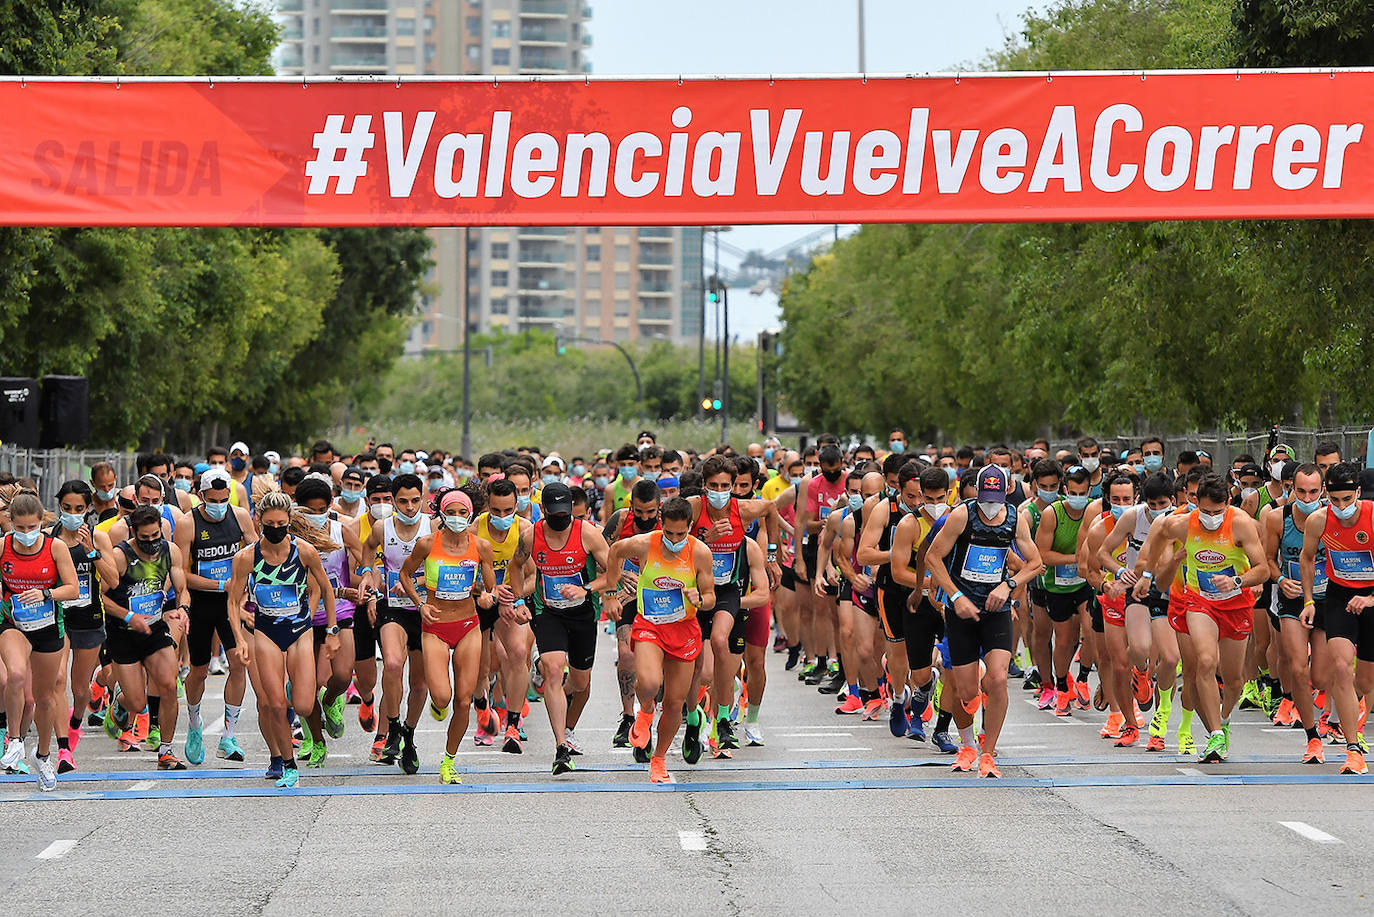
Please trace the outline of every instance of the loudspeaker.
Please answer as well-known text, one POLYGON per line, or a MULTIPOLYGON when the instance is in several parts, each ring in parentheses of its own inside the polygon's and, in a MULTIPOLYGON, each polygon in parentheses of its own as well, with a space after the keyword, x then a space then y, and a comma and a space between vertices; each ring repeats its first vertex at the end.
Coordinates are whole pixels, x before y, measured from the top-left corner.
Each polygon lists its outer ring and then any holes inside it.
POLYGON ((0 379, 0 441, 28 448, 37 448, 39 444, 39 386, 36 378, 4 377, 0 379))
POLYGON ((86 377, 49 375, 42 378, 42 418, 40 445, 44 448, 56 448, 64 446, 80 446, 86 444, 89 438, 89 385, 86 377))

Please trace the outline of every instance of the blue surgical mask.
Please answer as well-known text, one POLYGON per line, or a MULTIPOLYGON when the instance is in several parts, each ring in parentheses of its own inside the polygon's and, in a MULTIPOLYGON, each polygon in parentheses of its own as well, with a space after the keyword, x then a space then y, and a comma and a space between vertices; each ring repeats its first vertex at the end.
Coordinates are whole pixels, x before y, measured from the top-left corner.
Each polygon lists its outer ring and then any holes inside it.
POLYGON ((621 479, 627 482, 633 480, 639 472, 635 466, 625 466, 620 468, 619 472, 621 479))
POLYGON ((113 489, 108 490, 96 490, 95 493, 97 498, 103 502, 108 502, 114 500, 117 492, 113 489))
POLYGON ((62 526, 69 531, 76 531, 80 529, 85 522, 85 518, 84 514, 76 514, 63 512, 60 517, 62 526))
POLYGON ((430 479, 427 483, 428 491, 432 493, 437 492, 443 489, 444 483, 442 479, 430 479))
POLYGON ((712 507, 718 509, 723 509, 728 505, 733 495, 730 491, 707 491, 706 495, 709 502, 712 507))
POLYGON ((515 519, 515 515, 507 516, 501 516, 489 515, 488 518, 489 525, 497 531, 506 531, 510 529, 515 519))
POLYGON ((268 473, 274 476, 278 474, 280 469, 278 463, 273 462, 269 464, 268 473))
POLYGON ((1084 510, 1093 499, 1090 495, 1085 494, 1083 495, 1065 495, 1063 499, 1066 506, 1075 512, 1084 510))
POLYGON ((1321 505, 1320 499, 1311 501, 1295 500, 1293 506, 1307 516, 1317 511, 1321 505))
POLYGON ((594 480, 595 485, 600 489, 603 489, 609 485, 610 481, 609 477, 602 475, 604 476, 597 476, 594 480))
POLYGON ((1196 502, 1189 501, 1186 505, 1187 509, 1190 513, 1198 509, 1196 502))
POLYGON ((892 440, 889 444, 891 452, 900 453, 904 452, 905 444, 903 441, 892 440))
POLYGON ((958 468, 953 466, 945 468, 945 470, 948 478, 951 483, 955 482, 958 477, 958 468))
POLYGON ((771 461, 774 453, 774 449, 770 447, 764 449, 764 461, 767 462, 771 461))
POLYGON ((1059 497, 1059 493, 1055 490, 1051 490, 1037 489, 1037 495, 1044 503, 1054 503, 1059 497))
POLYGON ((793 476, 789 478, 790 483, 794 486, 798 486, 802 482, 803 478, 800 476, 793 476))
POLYGON ((531 501, 529 495, 517 495, 517 513, 522 513, 530 507, 531 501))
POLYGON ((340 498, 343 502, 351 504, 358 502, 363 497, 363 490, 349 490, 345 489, 340 492, 340 498))
POLYGON ((642 476, 645 480, 652 481, 656 481, 660 476, 660 471, 645 471, 642 476))
POLYGON ((16 542, 26 547, 31 547, 36 544, 42 535, 41 529, 36 529, 27 532, 13 531, 16 542))
POLYGON ((1148 509, 1146 510, 1151 521, 1157 520, 1159 518, 1170 513, 1173 507, 1169 506, 1166 506, 1159 509, 1148 509))
POLYGON ((675 542, 670 540, 665 536, 662 540, 662 547, 670 553, 675 554, 683 550, 687 544, 688 536, 684 536, 682 540, 675 542))
POLYGON ((1143 460, 1144 466, 1146 470, 1152 473, 1160 471, 1163 466, 1163 455, 1146 455, 1143 460))
POLYGON ((542 474, 542 484, 547 485, 557 483, 560 479, 559 475, 555 474, 542 474))
POLYGON ((191 481, 183 479, 175 479, 173 483, 176 490, 183 492, 190 492, 192 488, 191 481))
POLYGON ((863 504, 863 498, 861 494, 850 494, 848 500, 848 504, 851 511, 856 512, 862 508, 863 504))
POLYGON ((411 461, 403 461, 399 463, 398 469, 400 474, 412 474, 415 470, 415 463, 411 461))
POLYGON ((1138 475, 1142 475, 1145 473, 1146 469, 1143 463, 1141 464, 1136 464, 1132 465, 1133 471, 1138 475))
POLYGON ((323 528, 328 522, 328 512, 317 514, 303 513, 302 516, 311 526, 318 528, 323 528))
POLYGON ((207 517, 216 522, 221 521, 226 517, 230 506, 229 502, 219 503, 215 503, 203 502, 203 506, 206 513, 207 517))
POLYGON ((1356 500, 1346 507, 1342 508, 1338 507, 1333 504, 1329 506, 1329 511, 1335 515, 1340 521, 1347 521, 1353 518, 1359 512, 1360 501, 1356 500))
POLYGON ((463 516, 449 515, 444 515, 443 518, 444 525, 451 531, 455 533, 463 533, 468 529, 470 522, 469 518, 463 516))
POLYGON ((584 465, 579 463, 572 465, 571 472, 574 476, 581 477, 585 475, 586 469, 584 465))
POLYGON ((396 510, 394 515, 397 521, 408 526, 418 524, 423 515, 423 511, 417 513, 413 515, 408 515, 396 510))
POLYGON ((1121 505, 1113 504, 1109 506, 1109 510, 1114 520, 1115 519, 1119 519, 1122 515, 1127 507, 1121 505))

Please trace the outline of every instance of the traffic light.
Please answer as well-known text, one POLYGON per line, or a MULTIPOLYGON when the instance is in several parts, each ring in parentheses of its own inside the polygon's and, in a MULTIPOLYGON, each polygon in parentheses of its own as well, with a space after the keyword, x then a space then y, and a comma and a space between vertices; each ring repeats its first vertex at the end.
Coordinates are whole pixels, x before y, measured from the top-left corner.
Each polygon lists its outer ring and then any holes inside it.
POLYGON ((719 411, 722 407, 722 403, 720 399, 713 399, 711 407, 712 407, 712 410, 719 411))
POLYGON ((707 299, 709 303, 716 304, 719 300, 719 293, 714 287, 707 292, 707 299))
POLYGON ((718 404, 718 402, 714 402, 712 398, 704 398, 701 402, 701 406, 703 410, 708 411, 712 410, 713 404, 718 404))
POLYGON ((555 341, 556 354, 562 356, 566 354, 567 350, 567 346, 563 339, 556 336, 555 341))

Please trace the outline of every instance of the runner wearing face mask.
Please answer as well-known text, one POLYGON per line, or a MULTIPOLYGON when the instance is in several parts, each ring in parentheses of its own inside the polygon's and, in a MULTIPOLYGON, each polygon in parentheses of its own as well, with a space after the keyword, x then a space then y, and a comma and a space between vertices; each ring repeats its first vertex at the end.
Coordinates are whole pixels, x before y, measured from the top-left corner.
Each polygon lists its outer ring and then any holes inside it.
MULTIPOLYGON (((1092 588, 1078 569, 1077 556, 1078 536, 1090 501, 1090 473, 1079 464, 1070 468, 1064 479, 1062 499, 1054 500, 1041 514, 1034 539, 1047 569, 1038 581, 1044 594, 1045 610, 1053 634, 1052 665, 1043 675, 1045 685, 1053 685, 1055 715, 1062 717, 1070 716, 1076 692, 1072 684, 1071 663, 1079 641, 1080 628, 1092 596, 1092 588)), ((1042 474, 1037 480, 1049 481, 1051 470, 1057 472, 1058 464, 1036 466, 1042 474)))
POLYGON ((893 428, 889 433, 888 442, 890 451, 895 454, 901 454, 905 452, 907 447, 907 440, 906 433, 900 428, 893 428))
POLYGON ((824 582, 824 571, 817 565, 820 536, 835 504, 845 490, 843 457, 838 447, 829 443, 818 451, 820 473, 803 481, 799 491, 799 506, 795 528, 802 538, 802 549, 795 565, 795 578, 811 587, 798 594, 805 611, 809 607, 817 652, 820 657, 816 668, 806 681, 815 687, 829 675, 836 690, 844 683, 839 658, 834 661, 833 671, 828 671, 827 656, 833 650, 838 656, 836 595, 838 590, 824 582))
POLYGON ((1102 456, 1102 450, 1098 442, 1093 437, 1085 437, 1077 441, 1078 463, 1089 472, 1089 494, 1092 499, 1097 499, 1103 497, 1103 483, 1104 470, 1101 466, 1102 456))
POLYGON ((639 473, 639 450, 634 446, 627 443, 619 448, 615 453, 613 470, 616 476, 603 490, 602 521, 607 522, 612 512, 623 508, 629 504, 631 488, 635 479, 639 473))
MULTIPOLYGON (((620 610, 616 630, 618 656, 616 664, 617 678, 622 704, 622 715, 612 740, 613 747, 630 747, 629 732, 634 723, 636 691, 635 687, 636 669, 635 655, 631 643, 631 633, 637 611, 637 592, 640 569, 638 555, 624 554, 620 564, 617 601, 620 610)), ((607 543, 613 547, 618 541, 654 531, 660 527, 659 511, 661 496, 657 482, 637 481, 633 487, 630 507, 613 512, 603 533, 607 543)))

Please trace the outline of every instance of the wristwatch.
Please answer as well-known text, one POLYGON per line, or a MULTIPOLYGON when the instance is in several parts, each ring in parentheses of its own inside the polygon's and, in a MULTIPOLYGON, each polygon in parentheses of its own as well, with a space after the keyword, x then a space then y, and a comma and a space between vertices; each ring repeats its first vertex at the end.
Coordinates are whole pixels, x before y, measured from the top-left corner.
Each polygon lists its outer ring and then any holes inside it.
POLYGON ((1233 577, 1234 582, 1236 587, 1239 588, 1243 585, 1243 577, 1238 575, 1233 577))
POLYGON ((52 597, 50 589, 44 588, 42 591, 42 596, 44 601, 51 601, 52 597))
POLYGON ((325 631, 326 635, 331 636, 337 636, 341 629, 337 623, 326 628, 325 631))

